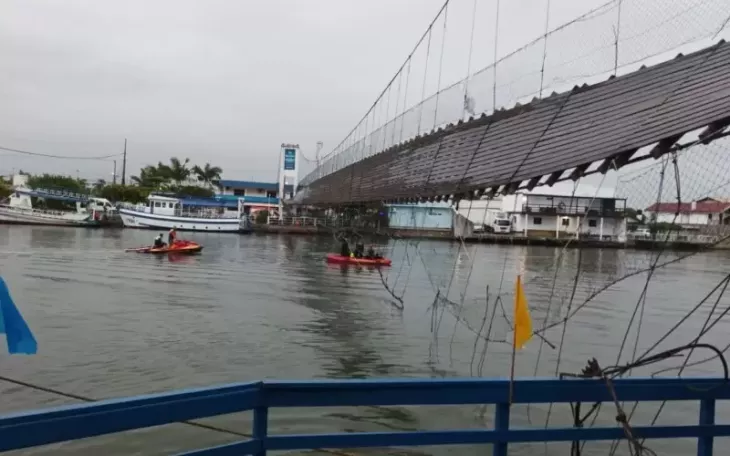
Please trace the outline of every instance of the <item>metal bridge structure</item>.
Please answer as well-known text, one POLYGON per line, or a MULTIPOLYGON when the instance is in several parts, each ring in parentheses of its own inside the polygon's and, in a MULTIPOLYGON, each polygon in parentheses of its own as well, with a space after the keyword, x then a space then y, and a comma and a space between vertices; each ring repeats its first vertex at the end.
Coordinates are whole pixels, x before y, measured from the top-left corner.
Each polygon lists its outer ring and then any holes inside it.
MULTIPOLYGON (((563 26, 548 31, 550 5, 548 1, 545 34, 521 49, 501 58, 496 51, 499 35, 494 35, 495 54, 492 63, 455 83, 443 84, 444 43, 448 43, 449 10, 457 0, 447 1, 404 63, 367 113, 344 140, 300 182, 294 204, 322 205, 471 199, 579 179, 590 174, 614 172, 630 164, 694 146, 700 147, 727 135, 730 122, 730 44, 725 42, 730 6, 727 2, 704 2, 702 8, 690 10, 676 2, 653 3, 636 0, 611 1, 563 26), (409 107, 407 98, 422 77, 421 95, 435 87, 434 93, 409 107), (421 48, 425 49, 424 74, 414 77, 415 58, 421 48), (566 52, 579 41, 600 43, 591 48, 566 52), (616 40, 606 43, 595 37, 612 29, 616 40), (428 85, 429 72, 437 74, 437 85, 428 85)), ((474 27, 477 15, 473 15, 469 68, 474 52, 474 27)), ((497 1, 495 30, 499 31, 499 5, 497 1)))

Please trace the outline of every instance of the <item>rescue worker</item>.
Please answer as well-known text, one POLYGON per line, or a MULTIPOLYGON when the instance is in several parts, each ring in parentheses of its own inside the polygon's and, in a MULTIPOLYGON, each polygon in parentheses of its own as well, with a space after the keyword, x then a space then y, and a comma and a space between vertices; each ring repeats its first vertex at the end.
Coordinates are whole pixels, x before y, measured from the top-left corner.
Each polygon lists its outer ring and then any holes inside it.
POLYGON ((176 239, 176 233, 174 228, 172 228, 169 230, 168 237, 168 245, 172 247, 176 239))
POLYGON ((161 248, 165 246, 164 242, 163 241, 163 235, 161 232, 154 240, 154 247, 157 248, 161 248))

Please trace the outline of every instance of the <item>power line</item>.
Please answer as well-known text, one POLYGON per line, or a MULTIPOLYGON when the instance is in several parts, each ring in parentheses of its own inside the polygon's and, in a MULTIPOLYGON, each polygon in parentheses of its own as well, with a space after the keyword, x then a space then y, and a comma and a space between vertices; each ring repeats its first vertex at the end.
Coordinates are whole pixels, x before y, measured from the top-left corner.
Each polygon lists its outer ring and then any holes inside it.
POLYGON ((81 156, 65 156, 50 154, 34 152, 16 149, 0 146, 0 150, 10 152, 26 155, 60 159, 88 160, 103 160, 112 158, 117 157, 122 155, 120 153, 102 156, 85 157, 81 156))

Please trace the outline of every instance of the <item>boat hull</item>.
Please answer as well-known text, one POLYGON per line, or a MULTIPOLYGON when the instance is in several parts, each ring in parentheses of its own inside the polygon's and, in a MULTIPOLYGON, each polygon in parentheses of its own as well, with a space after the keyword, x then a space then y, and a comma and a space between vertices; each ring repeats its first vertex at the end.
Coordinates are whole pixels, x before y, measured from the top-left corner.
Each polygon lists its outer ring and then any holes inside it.
POLYGON ((163 215, 159 215, 127 209, 120 209, 119 212, 124 226, 130 228, 167 230, 173 228, 179 231, 210 232, 249 232, 246 226, 239 220, 235 218, 202 218, 182 217, 163 215))
POLYGON ((175 248, 163 247, 159 248, 150 247, 137 249, 132 250, 137 253, 151 254, 155 254, 159 255, 164 254, 168 254, 172 255, 179 254, 193 254, 201 252, 204 247, 198 244, 193 245, 188 245, 183 247, 175 248))
POLYGON ((328 263, 335 264, 349 264, 365 266, 391 266, 391 260, 386 258, 374 259, 358 258, 350 257, 346 257, 336 254, 327 254, 326 259, 328 263))
POLYGON ((100 222, 92 219, 90 215, 70 213, 72 214, 57 213, 50 211, 44 211, 32 209, 26 209, 7 207, 0 207, 0 224, 42 225, 55 226, 97 227, 100 226, 100 222))

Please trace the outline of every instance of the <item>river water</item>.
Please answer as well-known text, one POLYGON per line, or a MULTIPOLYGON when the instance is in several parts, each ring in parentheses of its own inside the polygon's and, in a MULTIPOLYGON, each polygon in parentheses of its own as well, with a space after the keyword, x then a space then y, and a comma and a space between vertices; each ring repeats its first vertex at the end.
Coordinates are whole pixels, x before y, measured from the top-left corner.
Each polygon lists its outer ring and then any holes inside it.
MULTIPOLYGON (((598 295, 568 320, 561 350, 552 349, 535 337, 517 356, 516 376, 555 376, 557 372, 578 372, 592 356, 605 366, 615 364, 626 330, 647 281, 647 274, 639 272, 653 263, 652 253, 626 250, 586 250, 500 245, 465 246, 441 241, 393 241, 381 247, 395 262, 382 276, 396 295, 403 298, 402 312, 375 270, 327 266, 322 259, 326 252, 338 249, 332 238, 186 233, 182 236, 205 245, 202 255, 178 258, 123 253, 123 249, 151 243, 154 232, 128 230, 91 230, 42 227, 0 226, 0 271, 39 342, 39 354, 31 357, 0 355, 0 375, 96 399, 263 379, 406 377, 509 376, 510 363, 509 326, 495 298, 501 292, 506 313, 511 316, 513 283, 518 272, 523 278, 535 326, 558 322, 594 293, 598 295), (488 349, 474 335, 492 322, 488 349), (451 301, 433 303, 437 292, 451 301)), ((492 408, 466 407, 398 407, 272 410, 270 430, 275 433, 416 430, 492 427, 492 408)), ((622 352, 624 362, 635 352, 636 324, 642 321, 636 354, 649 347, 727 275, 729 253, 715 252, 691 256, 655 271, 622 352)), ((22 454, 166 454, 235 441, 238 437, 179 424, 27 450, 22 454)), ((0 382, 0 413, 70 403, 69 399, 0 382)), ((689 342, 698 333, 717 297, 709 300, 659 347, 668 348, 689 342)), ((346 454, 485 454, 489 449, 458 447, 353 451, 346 454)), ((545 426, 548 405, 514 408, 512 425, 545 426)), ((696 405, 667 406, 659 423, 696 423, 696 405)), ((693 451, 693 441, 649 442, 658 454, 683 455, 693 451)), ((250 431, 250 415, 239 414, 204 421, 241 432, 250 431)), ((703 340, 725 347, 728 325, 721 321, 703 340)), ((555 405, 550 425, 571 425, 568 405, 555 405)), ((717 360, 686 370, 685 375, 719 373, 717 360)), ((550 455, 569 455, 569 443, 536 447, 550 455)), ((652 418, 656 406, 639 407, 634 421, 638 425, 652 418)), ((546 339, 559 348, 564 327, 560 324, 546 333, 546 339)), ((597 423, 611 426, 616 410, 605 406, 597 423)), ((587 444, 584 454, 606 454, 609 444, 587 444)), ((515 445, 509 454, 532 454, 535 446, 515 445)), ((658 263, 678 258, 678 254, 666 253, 658 263)), ((698 353, 691 359, 699 360, 711 354, 698 353)), ((634 373, 643 376, 659 367, 634 373)), ((730 305, 723 296, 719 308, 730 305)), ((629 454, 625 445, 616 454, 629 454)), ((662 366, 679 365, 680 359, 662 366)))

